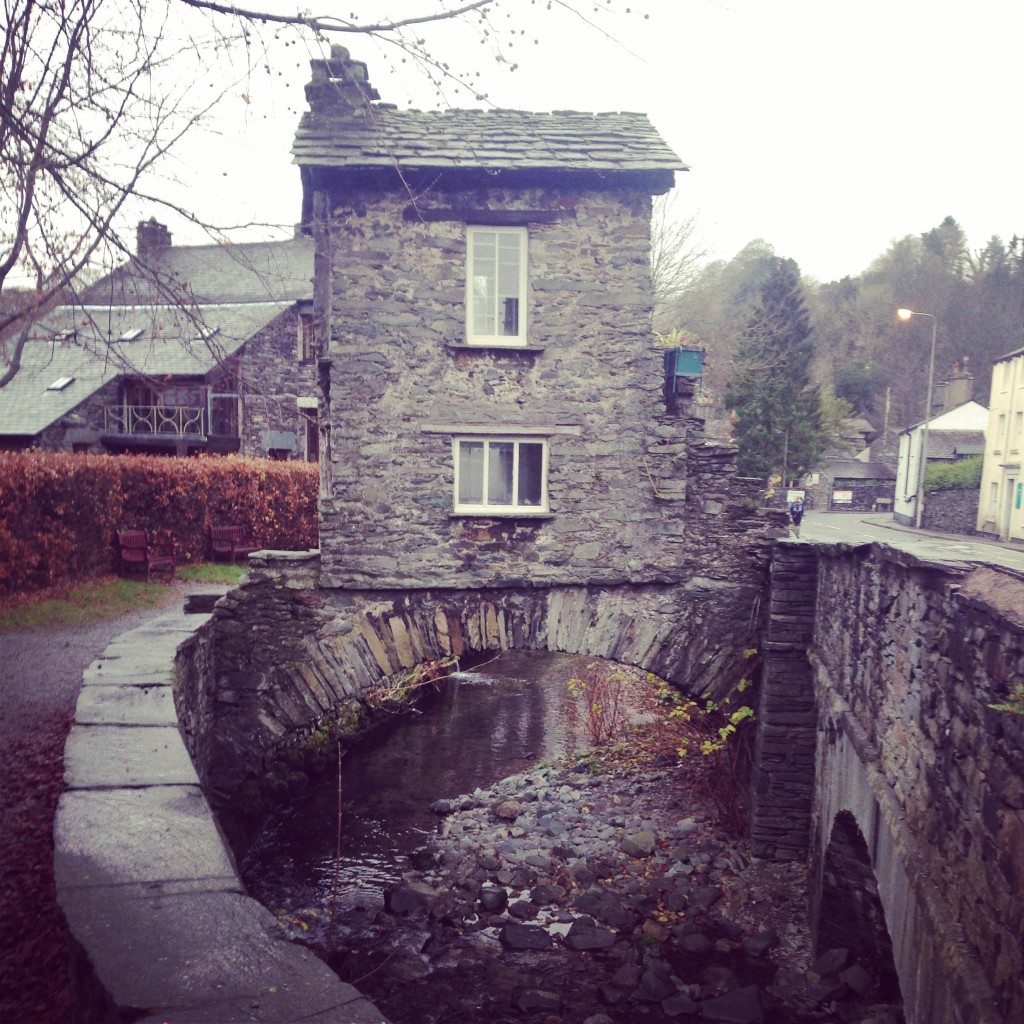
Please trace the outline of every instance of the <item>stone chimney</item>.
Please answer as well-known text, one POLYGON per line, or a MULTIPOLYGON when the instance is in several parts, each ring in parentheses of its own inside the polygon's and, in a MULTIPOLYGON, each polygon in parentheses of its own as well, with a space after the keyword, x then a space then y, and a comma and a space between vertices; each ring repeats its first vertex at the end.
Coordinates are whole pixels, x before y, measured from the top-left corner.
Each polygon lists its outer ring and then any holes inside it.
POLYGON ((152 217, 147 221, 140 221, 137 226, 137 253, 138 257, 144 257, 162 248, 169 248, 172 244, 171 234, 166 226, 152 217))
POLYGON ((958 407, 973 399, 973 375, 967 371, 967 357, 962 362, 954 362, 952 373, 941 387, 940 407, 944 412, 958 407))
POLYGON ((381 97, 369 82, 367 64, 351 59, 349 51, 341 45, 335 44, 331 46, 330 59, 311 61, 312 81, 304 88, 312 115, 343 116, 366 113, 371 107, 371 103, 381 97))

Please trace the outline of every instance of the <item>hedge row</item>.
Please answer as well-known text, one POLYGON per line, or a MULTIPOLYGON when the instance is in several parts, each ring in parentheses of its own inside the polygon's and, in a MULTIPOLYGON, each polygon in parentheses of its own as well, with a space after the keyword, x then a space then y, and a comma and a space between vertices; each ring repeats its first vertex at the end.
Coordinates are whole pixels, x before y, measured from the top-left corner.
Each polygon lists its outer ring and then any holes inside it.
POLYGON ((980 489, 983 467, 983 456, 977 455, 950 463, 932 463, 926 467, 925 492, 933 492, 951 489, 965 489, 976 490, 980 489))
POLYGON ((152 456, 117 456, 30 452, 0 454, 0 593, 24 592, 108 573, 116 569, 115 529, 122 528, 146 529, 154 540, 174 540, 179 565, 207 558, 208 526, 221 523, 239 524, 262 547, 283 550, 304 550, 317 547, 318 469, 310 464, 230 457, 181 459, 152 456))

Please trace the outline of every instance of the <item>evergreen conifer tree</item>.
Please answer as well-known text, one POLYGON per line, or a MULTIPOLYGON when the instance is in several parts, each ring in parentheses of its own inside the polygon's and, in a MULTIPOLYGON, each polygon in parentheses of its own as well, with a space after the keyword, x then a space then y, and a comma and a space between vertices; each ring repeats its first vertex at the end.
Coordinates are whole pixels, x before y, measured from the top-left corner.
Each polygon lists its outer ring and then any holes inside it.
POLYGON ((761 298, 739 342, 732 380, 726 392, 726 400, 735 417, 735 437, 740 450, 737 467, 743 476, 767 478, 779 472, 790 480, 812 466, 820 451, 822 430, 820 396, 809 375, 813 351, 810 322, 801 290, 799 270, 794 260, 779 258, 761 287, 761 298))

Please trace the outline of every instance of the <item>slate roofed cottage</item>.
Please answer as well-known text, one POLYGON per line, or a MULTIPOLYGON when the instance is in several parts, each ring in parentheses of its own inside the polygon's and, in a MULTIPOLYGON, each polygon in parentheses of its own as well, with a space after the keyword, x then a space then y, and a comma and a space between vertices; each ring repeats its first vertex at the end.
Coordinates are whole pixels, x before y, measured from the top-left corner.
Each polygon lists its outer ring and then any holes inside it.
POLYGON ((419 113, 379 102, 364 65, 336 46, 329 60, 313 61, 305 113, 292 148, 303 182, 303 220, 316 237, 315 311, 320 349, 322 421, 321 579, 328 585, 406 587, 672 579, 685 572, 664 537, 680 528, 664 510, 652 470, 652 446, 685 441, 684 430, 665 421, 661 353, 653 343, 650 238, 651 197, 673 188, 675 172, 686 169, 643 114, 454 110, 419 113))
POLYGON ((311 339, 313 247, 308 237, 256 243, 174 246, 168 228, 152 219, 138 224, 136 256, 34 325, 22 357, 22 368, 0 392, 0 448, 176 454, 227 453, 293 458, 317 458, 316 379, 311 339))

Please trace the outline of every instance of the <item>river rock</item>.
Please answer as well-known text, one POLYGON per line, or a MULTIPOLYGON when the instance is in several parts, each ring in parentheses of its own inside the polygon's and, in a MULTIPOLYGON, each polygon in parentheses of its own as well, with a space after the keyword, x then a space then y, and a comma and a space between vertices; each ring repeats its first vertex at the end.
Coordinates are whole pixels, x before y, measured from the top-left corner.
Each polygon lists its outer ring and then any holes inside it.
POLYGON ((638 857, 650 856, 656 850, 656 837, 653 831, 643 831, 624 837, 619 847, 629 856, 638 857))
POLYGON ((523 1013, 555 1013, 561 1008, 561 999, 557 993, 547 990, 536 988, 527 988, 518 993, 515 999, 515 1006, 523 1013))
POLYGON ((682 992, 677 992, 663 1000, 661 1004, 663 1012, 670 1017, 676 1017, 685 1014, 693 1015, 699 1013, 699 1006, 691 996, 682 992))
POLYGON ((641 976, 639 984, 633 994, 634 998, 641 1001, 659 1003, 677 993, 677 987, 671 979, 671 967, 667 962, 659 959, 652 959, 647 964, 641 976))
POLYGON ((500 942, 505 948, 515 950, 544 950, 550 948, 552 941, 551 937, 545 929, 538 926, 509 923, 502 928, 499 936, 500 942))
POLYGON ((610 948, 616 941, 615 933, 607 929, 599 927, 595 923, 578 918, 571 926, 565 938, 565 944, 575 950, 580 951, 610 948))
POLYGON ((750 985, 701 1002, 700 1007, 702 1016, 707 1020, 725 1022, 732 1024, 761 1024, 765 1019, 765 1010, 761 992, 756 985, 750 985))
POLYGON ((523 812, 524 806, 521 802, 514 800, 502 800, 492 808, 492 813, 500 820, 515 821, 523 812))
POLYGON ((508 896, 507 892, 504 888, 495 886, 482 886, 480 893, 480 904, 482 909, 488 913, 498 913, 505 909, 508 903, 508 896))
POLYGON ((439 895, 438 891, 428 884, 416 881, 387 887, 384 891, 385 908, 393 914, 404 915, 425 907, 434 901, 439 895))

